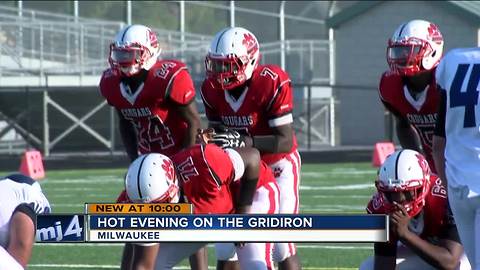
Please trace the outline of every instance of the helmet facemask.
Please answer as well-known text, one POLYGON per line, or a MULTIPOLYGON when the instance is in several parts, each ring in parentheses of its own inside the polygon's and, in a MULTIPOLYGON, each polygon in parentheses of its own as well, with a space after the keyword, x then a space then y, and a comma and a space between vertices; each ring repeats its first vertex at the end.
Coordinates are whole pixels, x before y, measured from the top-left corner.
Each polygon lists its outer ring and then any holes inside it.
POLYGON ((393 72, 403 76, 412 76, 422 72, 431 70, 438 65, 443 51, 443 37, 436 25, 427 21, 421 20, 413 20, 400 25, 389 40, 386 53, 387 62, 393 72))
POLYGON ((382 204, 387 214, 392 212, 398 210, 394 202, 403 206, 407 211, 409 216, 413 217, 420 213, 425 204, 425 199, 430 190, 430 170, 428 163, 422 155, 416 151, 408 149, 398 150, 388 156, 380 168, 375 185, 378 192, 382 198, 382 204))
POLYGON ((225 90, 231 90, 245 84, 252 76, 255 69, 258 65, 260 57, 259 44, 255 36, 249 31, 240 27, 233 27, 224 29, 216 34, 212 41, 207 55, 205 61, 206 76, 208 81, 212 84, 214 88, 225 90))
POLYGON ((155 34, 152 30, 147 27, 140 25, 127 26, 127 27, 119 32, 110 46, 109 63, 113 71, 123 76, 130 77, 139 73, 142 69, 149 70, 156 62, 161 50, 155 34))
POLYGON ((224 90, 230 90, 243 84, 247 80, 247 76, 245 73, 247 67, 248 61, 247 57, 238 57, 234 55, 230 55, 226 58, 220 57, 215 57, 208 54, 205 60, 205 66, 207 78, 212 82, 215 86, 224 90))
POLYGON ((150 203, 178 203, 179 201, 179 189, 178 182, 176 176, 172 184, 171 182, 167 190, 164 194, 157 198, 149 202, 150 203))
POLYGON ((422 71, 430 69, 425 67, 422 60, 427 57, 434 53, 429 43, 416 38, 410 38, 406 41, 400 42, 394 42, 390 40, 387 50, 387 61, 392 71, 396 72, 401 75, 406 76, 411 76, 422 71))
POLYGON ((424 181, 422 179, 418 180, 410 180, 408 185, 404 185, 394 186, 384 185, 382 181, 377 180, 375 184, 379 193, 383 196, 383 205, 387 214, 398 210, 394 203, 395 202, 403 206, 406 210, 409 216, 413 217, 420 213, 423 208, 425 204, 425 197, 427 193, 426 187, 430 186, 422 183, 424 181))

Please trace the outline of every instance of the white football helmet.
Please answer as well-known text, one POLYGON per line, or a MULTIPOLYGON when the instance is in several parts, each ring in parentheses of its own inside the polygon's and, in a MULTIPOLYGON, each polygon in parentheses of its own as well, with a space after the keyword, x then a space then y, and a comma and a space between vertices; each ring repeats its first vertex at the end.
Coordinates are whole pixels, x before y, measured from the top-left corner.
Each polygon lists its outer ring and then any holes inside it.
POLYGON ((175 169, 172 161, 167 156, 156 153, 150 153, 138 157, 129 167, 125 179, 125 186, 128 197, 135 203, 177 203, 179 200, 179 189, 175 169))
POLYGON ((212 41, 205 61, 206 75, 208 80, 217 88, 229 90, 241 85, 251 78, 253 71, 258 65, 260 54, 258 41, 254 34, 246 29, 239 27, 231 27, 222 30, 216 34, 212 41))
POLYGON ((391 193, 402 192, 406 193, 404 201, 397 201, 397 203, 402 204, 406 209, 408 213, 411 217, 416 216, 422 209, 425 204, 425 198, 429 191, 430 187, 430 169, 428 163, 421 154, 413 150, 406 149, 399 150, 388 156, 382 165, 379 170, 378 178, 375 183, 377 189, 380 195, 382 195, 383 205, 388 214, 395 209, 393 202, 391 193))
POLYGON ((119 72, 125 76, 131 76, 137 74, 142 69, 149 70, 155 63, 161 51, 156 35, 150 28, 142 25, 129 25, 120 31, 115 37, 114 41, 111 43, 110 48, 109 62, 111 67, 114 71, 119 72))
POLYGON ((394 33, 392 37, 388 42, 387 53, 387 61, 391 70, 405 76, 411 76, 423 71, 432 69, 437 66, 442 56, 444 40, 442 35, 437 26, 430 22, 422 20, 413 20, 406 23, 401 24, 394 33))

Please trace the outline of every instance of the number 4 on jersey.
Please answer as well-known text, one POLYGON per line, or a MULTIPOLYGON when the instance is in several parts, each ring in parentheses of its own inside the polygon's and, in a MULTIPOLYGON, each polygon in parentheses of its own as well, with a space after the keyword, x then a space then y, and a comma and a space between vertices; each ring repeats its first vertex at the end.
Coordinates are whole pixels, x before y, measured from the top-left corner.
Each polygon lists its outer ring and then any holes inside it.
POLYGON ((478 93, 477 88, 480 78, 480 64, 474 64, 468 80, 466 91, 462 93, 461 89, 465 79, 468 70, 471 64, 459 64, 454 78, 451 87, 449 95, 450 101, 450 108, 465 106, 464 123, 464 128, 474 127, 476 126, 475 107, 478 103, 479 91, 478 93))

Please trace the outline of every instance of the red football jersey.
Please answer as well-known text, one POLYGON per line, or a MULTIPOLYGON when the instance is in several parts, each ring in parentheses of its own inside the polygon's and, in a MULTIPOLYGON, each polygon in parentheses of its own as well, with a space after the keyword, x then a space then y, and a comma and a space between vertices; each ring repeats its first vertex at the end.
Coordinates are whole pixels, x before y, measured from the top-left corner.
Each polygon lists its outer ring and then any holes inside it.
MULTIPOLYGON (((176 167, 179 184, 182 188, 183 196, 187 202, 193 204, 194 213, 199 214, 228 214, 234 212, 235 198, 240 182, 241 181, 233 181, 234 177, 234 168, 231 160, 227 153, 217 146, 213 144, 202 145, 198 144, 181 151, 171 157, 176 167)), ((261 162, 257 187, 263 186, 275 181, 272 171, 265 163, 261 162)), ((127 203, 131 202, 125 190, 123 190, 117 199, 117 203, 127 203)))
POLYGON ((234 204, 232 195, 230 189, 230 184, 233 180, 234 174, 234 170, 233 165, 228 156, 222 149, 213 144, 202 145, 198 144, 181 151, 173 156, 172 159, 176 167, 179 179, 179 184, 182 188, 184 197, 190 203, 194 205, 194 213, 201 214, 213 213, 218 214, 226 214, 234 212, 234 204))
MULTIPOLYGON (((445 185, 442 180, 435 175, 431 175, 430 179, 432 187, 431 188, 425 199, 425 205, 419 217, 411 220, 409 228, 423 239, 427 240, 434 243, 454 222, 452 214, 448 207, 447 191, 445 185)), ((384 199, 379 193, 375 193, 369 203, 366 209, 369 214, 386 214, 385 210, 382 203, 384 199)))
POLYGON ((132 122, 137 131, 138 151, 143 154, 153 152, 160 153, 169 156, 180 150, 184 137, 187 124, 176 112, 171 112, 175 106, 188 104, 195 98, 195 91, 193 83, 185 65, 181 62, 173 60, 159 60, 149 71, 146 79, 135 92, 130 91, 130 87, 126 84, 122 82, 120 76, 115 75, 111 69, 104 71, 100 84, 100 91, 110 105, 119 110, 124 117, 132 122))
POLYGON ((116 203, 131 203, 131 200, 129 198, 127 193, 125 189, 124 189, 117 198, 116 201, 116 203))
MULTIPOLYGON (((242 94, 236 101, 227 91, 220 89, 215 89, 206 79, 203 83, 201 91, 202 97, 205 107, 206 115, 210 122, 215 123, 220 123, 228 127, 236 129, 250 136, 261 135, 272 135, 271 127, 285 125, 293 122, 292 109, 293 111, 293 96, 291 84, 288 74, 277 66, 273 65, 264 65, 256 68, 253 73, 246 90, 242 94)), ((288 154, 284 153, 266 154, 262 153, 262 158, 268 165, 281 159, 288 154)), ((294 134, 293 144, 291 152, 297 150, 297 142, 294 134)))
POLYGON ((410 94, 400 75, 387 71, 381 77, 379 88, 379 94, 382 101, 387 109, 397 116, 406 119, 415 129, 419 135, 426 158, 433 172, 436 172, 432 154, 432 143, 435 125, 437 117, 437 111, 440 98, 440 94, 436 87, 435 77, 432 75, 432 80, 426 89, 425 93, 416 100, 410 94))

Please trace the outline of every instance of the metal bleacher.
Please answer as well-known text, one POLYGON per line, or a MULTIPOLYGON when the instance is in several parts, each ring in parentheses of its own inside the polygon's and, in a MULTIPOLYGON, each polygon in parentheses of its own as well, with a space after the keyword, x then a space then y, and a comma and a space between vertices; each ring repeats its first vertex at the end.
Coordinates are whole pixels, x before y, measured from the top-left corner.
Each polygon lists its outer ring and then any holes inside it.
MULTIPOLYGON (((115 116, 114 112, 98 94, 96 89, 101 73, 108 65, 108 46, 117 31, 124 26, 123 22, 97 20, 37 11, 22 9, 21 15, 18 9, 0 5, 0 153, 18 153, 29 145, 41 149, 44 155, 70 153, 86 151, 112 153, 123 151, 117 132, 115 116)), ((324 89, 331 81, 331 43, 327 40, 288 40, 261 44, 262 63, 279 63, 280 51, 285 50, 287 69, 294 82, 296 104, 295 125, 301 148, 312 148, 335 145, 334 99, 331 95, 317 97, 315 89, 324 89)), ((155 29, 162 47, 162 57, 182 59, 189 67, 191 75, 198 86, 204 74, 204 58, 208 48, 211 36, 159 29, 155 29)))

